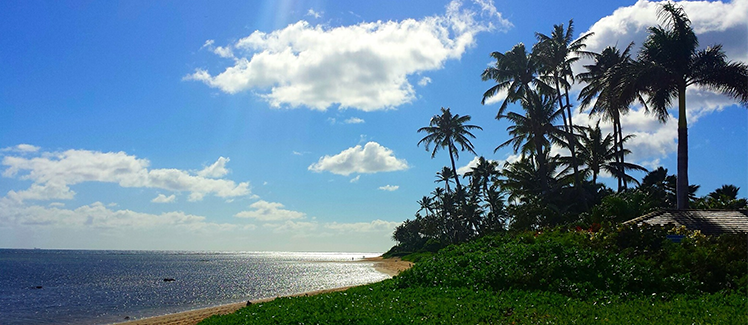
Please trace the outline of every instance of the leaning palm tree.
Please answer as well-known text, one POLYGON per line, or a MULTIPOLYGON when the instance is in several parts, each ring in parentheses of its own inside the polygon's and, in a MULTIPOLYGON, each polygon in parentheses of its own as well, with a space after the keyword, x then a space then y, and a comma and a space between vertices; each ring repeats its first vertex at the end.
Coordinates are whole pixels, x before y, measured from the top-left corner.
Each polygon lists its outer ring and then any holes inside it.
MULTIPOLYGON (((462 116, 458 114, 452 115, 449 108, 441 107, 441 115, 435 115, 431 118, 429 126, 420 128, 417 132, 424 132, 428 134, 418 142, 418 145, 425 144, 426 151, 430 151, 429 146, 434 145, 431 155, 433 159, 438 150, 444 148, 448 150, 453 171, 457 170, 455 164, 455 158, 459 159, 459 151, 465 150, 475 154, 474 147, 469 138, 476 138, 470 131, 475 129, 482 130, 480 126, 465 124, 472 118, 468 115, 462 116), (456 149, 458 144, 461 150, 456 149)), ((454 173, 454 176, 458 194, 463 192, 457 173, 454 173)))
POLYGON ((485 104, 486 100, 496 95, 503 90, 507 90, 507 96, 502 103, 497 113, 497 117, 502 115, 510 102, 515 102, 523 97, 525 93, 535 88, 551 90, 543 81, 538 78, 538 73, 539 65, 533 57, 527 53, 524 43, 519 43, 510 50, 504 53, 496 52, 491 52, 491 57, 495 59, 496 63, 492 66, 485 69, 481 75, 482 81, 495 80, 497 84, 488 89, 483 95, 481 104, 485 104))
POLYGON ((683 8, 672 3, 666 3, 658 10, 658 18, 662 21, 664 26, 650 27, 648 36, 639 52, 636 83, 644 89, 649 97, 647 102, 658 118, 664 122, 668 114, 667 110, 673 99, 678 99, 677 201, 677 209, 688 209, 689 182, 688 177, 688 146, 687 129, 686 90, 688 86, 695 85, 720 92, 738 100, 748 107, 748 64, 728 61, 720 44, 697 51, 698 39, 683 8))
MULTIPOLYGON (((634 43, 630 43, 622 52, 615 47, 607 47, 600 53, 591 53, 595 60, 593 64, 585 65, 586 72, 578 74, 576 78, 588 84, 581 91, 579 95, 580 105, 580 111, 591 105, 590 115, 601 115, 603 120, 610 121, 613 127, 613 146, 616 153, 616 163, 623 165, 624 161, 623 134, 620 120, 620 116, 627 113, 631 104, 637 99, 644 102, 638 91, 625 82, 634 63, 629 54, 634 43)), ((627 187, 626 177, 618 177, 618 192, 627 187)))
MULTIPOLYGON (((619 180, 619 186, 624 179, 627 182, 639 183, 636 179, 626 173, 626 171, 636 170, 637 171, 648 171, 643 167, 630 163, 621 163, 618 159, 619 153, 615 145, 615 141, 610 133, 603 137, 598 121, 595 127, 585 127, 579 128, 582 130, 580 138, 580 161, 586 165, 585 174, 592 173, 592 183, 597 183, 597 178, 602 170, 612 175, 619 180)), ((623 138, 622 143, 634 137, 629 135, 623 138)), ((622 154, 629 154, 630 150, 624 150, 622 154)))
POLYGON ((573 20, 569 20, 566 30, 562 25, 555 25, 550 37, 541 33, 536 33, 537 42, 533 47, 533 54, 537 59, 541 67, 540 71, 545 75, 544 79, 547 83, 555 85, 555 96, 559 105, 567 134, 567 141, 571 155, 571 161, 574 172, 575 186, 579 186, 578 166, 575 147, 573 123, 571 111, 571 106, 568 93, 574 78, 571 65, 579 59, 578 54, 584 54, 585 40, 594 34, 589 32, 575 40, 573 38, 573 20), (567 103, 563 104, 562 95, 564 95, 567 103))

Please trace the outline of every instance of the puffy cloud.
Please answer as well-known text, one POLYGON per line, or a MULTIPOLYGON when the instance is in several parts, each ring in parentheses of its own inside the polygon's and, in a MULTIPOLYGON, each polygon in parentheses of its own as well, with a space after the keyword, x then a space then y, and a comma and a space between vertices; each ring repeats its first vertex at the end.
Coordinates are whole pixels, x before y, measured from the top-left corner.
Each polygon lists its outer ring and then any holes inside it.
POLYGON ((305 214, 300 212, 283 209, 284 205, 279 203, 269 202, 262 200, 249 205, 253 210, 239 212, 234 216, 241 218, 250 218, 262 221, 283 221, 295 219, 301 219, 305 218, 305 214))
POLYGON ((321 157, 318 162, 309 166, 308 169, 315 172, 327 171, 335 174, 347 176, 353 173, 371 173, 395 171, 407 169, 409 164, 403 159, 399 159, 394 156, 393 151, 375 142, 369 142, 363 147, 360 145, 347 149, 336 155, 321 157))
POLYGON ((9 147, 2 149, 3 152, 7 152, 26 153, 32 153, 36 152, 40 150, 40 147, 31 145, 29 144, 20 144, 13 147, 9 147))
POLYGON ((351 181, 348 182, 352 183, 356 183, 360 180, 360 176, 362 175, 357 175, 357 176, 349 180, 351 181))
MULTIPOLYGON (((1 164, 8 167, 1 174, 5 177, 14 177, 35 182, 28 190, 18 192, 10 191, 7 196, 18 200, 31 199, 39 200, 62 199, 71 199, 74 194, 67 186, 87 182, 97 182, 116 183, 123 187, 139 187, 191 192, 190 200, 198 200, 208 193, 224 198, 250 195, 249 182, 236 183, 225 179, 213 179, 198 175, 193 175, 186 171, 175 169, 148 169, 150 162, 146 159, 140 159, 122 152, 103 152, 73 149, 62 152, 46 152, 36 157, 30 158, 15 156, 5 156, 1 164)), ((224 165, 228 160, 219 158, 218 162, 202 172, 215 176, 225 170, 224 165)))
POLYGON ((352 117, 344 121, 347 124, 356 124, 365 123, 365 121, 363 119, 355 117, 352 117))
POLYGON ((336 104, 341 108, 353 108, 370 111, 392 108, 411 102, 415 99, 415 91, 408 77, 421 72, 441 69, 446 60, 459 59, 468 47, 474 45, 476 34, 487 30, 508 28, 512 25, 503 18, 490 1, 475 1, 473 8, 463 8, 462 1, 454 1, 447 6, 445 14, 416 20, 364 22, 355 25, 330 28, 320 25, 313 26, 304 20, 269 33, 257 31, 229 46, 245 55, 235 59, 233 65, 216 75, 211 75, 207 70, 199 69, 183 79, 199 81, 230 94, 250 90, 257 92, 274 107, 293 107, 303 106, 317 110, 324 110, 336 104))
POLYGON ((391 191, 395 191, 400 188, 396 184, 395 186, 391 185, 387 184, 389 185, 382 186, 378 188, 379 190, 388 191, 393 192, 391 191))
POLYGON ((420 79, 418 83, 419 86, 425 86, 432 82, 432 79, 428 77, 424 77, 420 79))
POLYGON ((174 194, 173 196, 173 194, 167 197, 166 195, 162 194, 157 194, 159 195, 155 198, 151 200, 151 202, 156 203, 171 203, 175 201, 176 197, 174 194))
MULTIPOLYGON (((677 4, 682 6, 691 21, 695 32, 699 38, 700 48, 716 44, 721 44, 729 59, 748 62, 748 29, 748 0, 736 0, 728 3, 700 1, 679 1, 677 4)), ((619 8, 610 15, 599 20, 587 31, 596 33, 586 41, 587 46, 586 50, 600 53, 605 47, 616 45, 620 48, 627 46, 631 41, 635 43, 634 54, 647 37, 649 27, 658 25, 662 22, 656 18, 661 2, 641 0, 633 5, 619 8)), ((703 102, 698 95, 691 96, 695 90, 689 89, 688 98, 689 106, 694 108, 716 103, 714 97, 703 102)), ((720 106, 729 106, 735 102, 723 98, 720 102, 720 106)), ((581 60, 574 71, 582 71, 581 65, 589 61, 581 60)))
POLYGON ((205 168, 197 173, 198 176, 209 178, 219 178, 224 176, 228 174, 229 170, 225 168, 226 163, 230 161, 230 158, 219 157, 219 159, 212 165, 205 168))
MULTIPOLYGON (((666 123, 661 123, 654 115, 646 113, 642 107, 632 107, 627 114, 621 116, 621 123, 624 135, 635 135, 625 145, 627 149, 631 150, 631 154, 626 159, 631 161, 638 162, 649 161, 665 157, 669 154, 675 152, 677 148, 677 119, 671 116, 668 117, 666 123)), ((574 117, 575 124, 594 126, 600 118, 599 116, 590 116, 586 114, 578 114, 574 117)), ((600 127, 604 133, 612 133, 612 123, 601 120, 600 127)))

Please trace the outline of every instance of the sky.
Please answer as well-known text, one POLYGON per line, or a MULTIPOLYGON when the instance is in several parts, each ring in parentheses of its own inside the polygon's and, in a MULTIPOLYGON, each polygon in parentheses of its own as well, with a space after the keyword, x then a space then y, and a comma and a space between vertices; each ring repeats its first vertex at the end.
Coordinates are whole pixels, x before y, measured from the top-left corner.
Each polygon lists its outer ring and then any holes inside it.
MULTIPOLYGON (((494 84, 480 79, 493 51, 506 52, 518 43, 535 44, 535 32, 550 34, 554 24, 573 24, 576 36, 592 31, 587 50, 599 52, 607 46, 624 47, 633 41, 637 50, 651 26, 657 25, 657 2, 643 1, 376 1, 283 0, 279 1, 60 1, 12 0, 0 2, 0 247, 5 248, 384 252, 392 246, 393 228, 419 210, 416 201, 436 188, 435 173, 450 162, 444 150, 433 157, 416 143, 425 135, 415 132, 443 107, 472 118, 471 123, 482 127, 473 142, 477 154, 502 162, 517 159, 511 148, 493 149, 508 139, 506 121, 494 120, 501 96, 481 106, 482 93, 494 84)), ((697 195, 704 195, 724 184, 739 185, 741 198, 748 192, 748 111, 728 98, 692 86, 687 94, 691 183, 702 185, 697 195)), ((681 2, 700 40, 700 48, 722 43, 729 59, 748 62, 748 0, 726 2, 681 2)), ((676 172, 677 109, 664 125, 635 105, 622 121, 624 133, 636 135, 628 144, 630 160, 651 169, 661 166, 676 172)), ((463 151, 457 163, 462 171, 475 163, 476 156, 463 151)), ((575 122, 593 124, 599 119, 578 111, 575 122)), ((584 85, 574 85, 573 98, 584 85)))

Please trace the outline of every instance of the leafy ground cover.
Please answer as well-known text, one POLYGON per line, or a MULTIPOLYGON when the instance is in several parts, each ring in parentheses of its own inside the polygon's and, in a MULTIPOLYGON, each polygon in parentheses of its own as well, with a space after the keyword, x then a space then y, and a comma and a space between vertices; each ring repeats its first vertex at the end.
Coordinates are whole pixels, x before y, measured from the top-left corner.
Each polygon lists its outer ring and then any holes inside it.
POLYGON ((592 231, 579 229, 558 228, 547 232, 528 232, 512 235, 490 236, 461 245, 450 246, 433 255, 419 256, 416 266, 393 279, 340 292, 304 297, 280 298, 270 302, 248 306, 233 314, 208 318, 200 324, 403 324, 409 323, 432 324, 586 324, 590 323, 707 324, 748 324, 746 281, 748 274, 748 260, 745 236, 707 237, 677 229, 669 230, 658 228, 622 228, 592 231), (684 237, 680 243, 672 243, 665 235, 681 231, 684 237))

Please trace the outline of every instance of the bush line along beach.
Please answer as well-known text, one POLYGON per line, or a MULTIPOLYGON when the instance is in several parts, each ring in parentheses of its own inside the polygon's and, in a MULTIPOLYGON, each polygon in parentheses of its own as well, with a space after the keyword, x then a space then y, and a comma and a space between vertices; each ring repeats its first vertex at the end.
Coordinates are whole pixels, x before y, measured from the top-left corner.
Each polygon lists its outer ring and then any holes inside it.
POLYGON ((498 147, 511 146, 520 158, 502 166, 481 157, 477 166, 461 176, 454 165, 462 150, 476 154, 470 141, 480 126, 467 124, 471 119, 444 108, 420 131, 425 137, 419 142, 434 158, 441 149, 447 151, 451 163, 436 174, 440 186, 419 201, 421 209, 397 228, 393 236, 397 243, 384 257, 401 257, 416 264, 390 280, 331 293, 278 299, 252 304, 228 315, 210 317, 199 324, 537 324, 638 323, 661 324, 748 324, 748 237, 743 226, 703 229, 674 224, 650 225, 640 216, 659 211, 689 212, 688 208, 702 209, 708 215, 725 216, 714 211, 734 211, 741 225, 745 225, 747 201, 737 197, 738 188, 727 184, 700 198, 693 195, 699 186, 688 183, 688 151, 685 88, 694 84, 727 94, 745 105, 748 101, 748 65, 728 60, 718 44, 699 51, 698 42, 684 9, 670 2, 661 5, 658 14, 662 25, 649 28, 649 35, 634 59, 631 44, 622 49, 610 46, 600 53, 584 52, 586 34, 574 40, 572 22, 555 26, 550 36, 539 33, 530 53, 522 42, 507 52, 490 54, 497 62, 482 73, 483 80, 497 82, 484 95, 483 102, 500 93, 507 92, 496 118, 510 120, 509 138, 498 147), (632 136, 623 136, 620 119, 637 100, 664 122, 670 106, 678 101, 678 175, 671 175, 662 167, 649 172, 640 182, 627 172, 647 170, 624 159, 630 152, 623 146, 632 136), (613 122, 613 133, 604 135, 599 127, 575 126, 568 93, 574 79, 587 83, 579 95, 582 108, 591 107, 593 113, 613 122), (575 76, 570 68, 582 56, 595 61, 575 76), (602 172, 614 176, 618 186, 615 191, 597 182, 602 172), (551 145, 562 147, 569 156, 551 154, 551 145))

